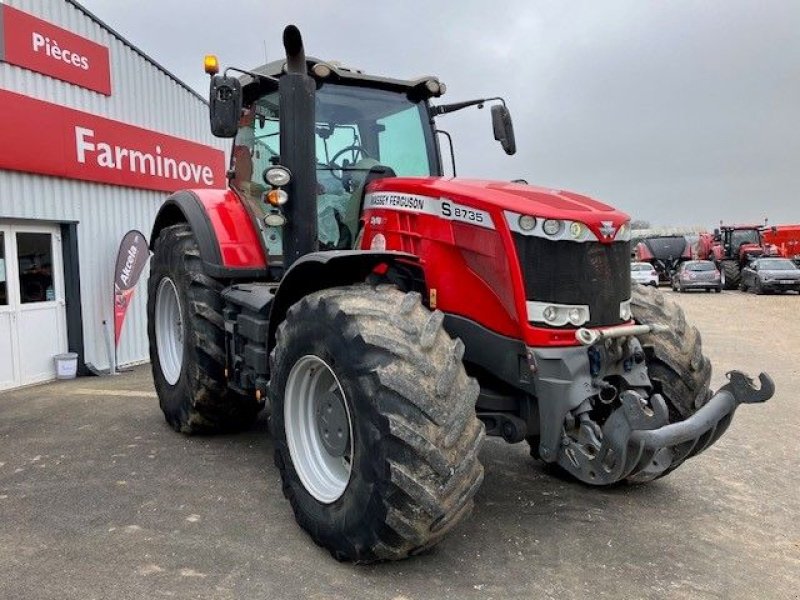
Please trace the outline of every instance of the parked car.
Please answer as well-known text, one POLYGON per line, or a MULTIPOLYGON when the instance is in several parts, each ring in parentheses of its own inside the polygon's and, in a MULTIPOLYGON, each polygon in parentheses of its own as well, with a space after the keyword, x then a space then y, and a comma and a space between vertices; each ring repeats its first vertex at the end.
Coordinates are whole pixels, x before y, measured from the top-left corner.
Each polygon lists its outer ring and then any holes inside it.
POLYGON ((645 285, 651 285, 658 288, 659 276, 656 270, 652 264, 645 262, 633 262, 631 265, 631 277, 632 281, 645 285))
POLYGON ((674 291, 683 292, 694 289, 700 289, 709 292, 713 290, 717 293, 721 292, 722 288, 722 284, 720 272, 712 261, 704 260, 694 260, 681 263, 673 275, 671 284, 674 291))
POLYGON ((766 292, 784 292, 792 290, 800 292, 800 268, 792 260, 784 258, 761 258, 753 261, 741 271, 740 290, 745 291, 751 290, 758 294, 766 292))

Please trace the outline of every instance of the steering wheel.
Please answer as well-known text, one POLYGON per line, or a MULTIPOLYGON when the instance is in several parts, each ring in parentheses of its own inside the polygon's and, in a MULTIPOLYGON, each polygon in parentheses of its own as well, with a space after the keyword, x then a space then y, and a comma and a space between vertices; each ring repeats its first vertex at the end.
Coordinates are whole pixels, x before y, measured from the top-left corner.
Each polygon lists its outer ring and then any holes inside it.
POLYGON ((343 177, 343 166, 337 164, 337 160, 343 155, 350 151, 352 160, 351 165, 358 162, 360 154, 360 159, 370 158, 363 146, 355 144, 342 148, 332 156, 329 162, 329 166, 331 169, 331 174, 337 179, 341 180, 343 177), (340 173, 337 175, 337 171, 340 173))

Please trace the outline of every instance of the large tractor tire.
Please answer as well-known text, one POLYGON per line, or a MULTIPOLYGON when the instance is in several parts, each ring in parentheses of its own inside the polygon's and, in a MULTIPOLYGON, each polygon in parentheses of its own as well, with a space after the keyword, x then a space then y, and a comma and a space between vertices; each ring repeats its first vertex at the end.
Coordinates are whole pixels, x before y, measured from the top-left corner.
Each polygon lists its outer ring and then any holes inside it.
POLYGON ((167 422, 177 431, 189 434, 242 430, 254 422, 261 407, 254 398, 245 397, 227 388, 225 377, 225 337, 222 313, 223 302, 220 293, 223 286, 204 272, 196 241, 188 225, 183 223, 164 228, 156 240, 148 285, 148 329, 151 366, 156 390, 167 422))
POLYGON ((735 260, 725 260, 721 262, 720 267, 723 288, 727 290, 734 290, 738 288, 741 278, 740 266, 735 260))
POLYGON ((484 477, 478 455, 484 436, 483 424, 475 417, 478 384, 466 374, 462 362, 463 342, 451 339, 442 327, 443 314, 424 308, 417 293, 404 294, 391 286, 356 285, 315 292, 293 305, 277 331, 276 345, 270 359, 272 378, 270 385, 275 461, 282 478, 284 492, 302 529, 337 559, 363 563, 404 558, 432 547, 471 510, 473 498, 484 477))
POLYGON ((662 394, 669 411, 669 419, 671 423, 686 419, 707 402, 711 395, 709 387, 712 371, 710 362, 703 354, 700 334, 696 327, 689 325, 681 308, 658 291, 637 287, 632 294, 632 310, 635 321, 642 324, 662 323, 671 326, 668 332, 640 336, 639 340, 645 352, 649 375, 655 392, 662 394))

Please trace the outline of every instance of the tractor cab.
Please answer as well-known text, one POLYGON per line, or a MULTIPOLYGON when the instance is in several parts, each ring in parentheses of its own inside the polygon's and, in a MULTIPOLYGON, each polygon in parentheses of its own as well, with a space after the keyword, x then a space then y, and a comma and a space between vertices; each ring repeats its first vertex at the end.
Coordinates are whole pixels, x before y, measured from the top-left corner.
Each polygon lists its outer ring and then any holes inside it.
POLYGON ((759 229, 755 227, 732 227, 728 228, 723 228, 722 232, 725 255, 734 258, 743 258, 747 255, 759 255, 763 252, 761 235, 759 229))
MULTIPOLYGON (((408 94, 413 88, 395 90, 387 86, 367 87, 362 80, 344 83, 331 81, 334 67, 330 67, 330 76, 320 82, 315 96, 314 139, 318 244, 320 249, 351 249, 359 232, 359 218, 365 185, 370 181, 381 177, 398 176, 428 177, 442 174, 426 98, 408 94)), ((245 97, 249 92, 247 85, 256 86, 253 100, 244 106, 234 141, 232 186, 244 195, 253 199, 257 207, 271 187, 263 176, 269 169, 282 164, 280 135, 281 125, 281 103, 278 89, 259 94, 257 81, 245 85, 245 97)), ((281 227, 274 227, 268 236, 271 256, 281 255, 281 227)), ((279 75, 282 63, 273 63, 256 71, 279 75)), ((266 210, 268 201, 259 205, 266 210)), ((433 79, 428 79, 433 85, 440 85, 433 79)))
MULTIPOLYGON (((285 226, 290 219, 301 219, 308 225, 308 213, 301 209, 314 207, 317 218, 315 239, 307 239, 299 255, 316 250, 345 250, 354 248, 361 229, 360 219, 366 186, 374 180, 387 177, 435 177, 444 174, 433 117, 495 100, 502 103, 491 108, 494 133, 509 155, 515 152, 511 118, 501 98, 482 99, 449 105, 432 106, 429 100, 440 97, 447 88, 435 77, 401 80, 368 75, 311 57, 303 57, 300 72, 291 72, 286 61, 275 61, 235 78, 216 75, 216 62, 212 62, 211 119, 215 135, 234 138, 230 184, 246 200, 251 211, 266 223, 266 249, 272 265, 283 261, 285 226), (266 176, 271 168, 286 168, 291 181, 302 177, 306 197, 290 205, 292 193, 280 194, 266 176), (288 76, 301 80, 301 85, 280 85, 288 76)), ((290 256, 289 263, 299 256, 290 256)))

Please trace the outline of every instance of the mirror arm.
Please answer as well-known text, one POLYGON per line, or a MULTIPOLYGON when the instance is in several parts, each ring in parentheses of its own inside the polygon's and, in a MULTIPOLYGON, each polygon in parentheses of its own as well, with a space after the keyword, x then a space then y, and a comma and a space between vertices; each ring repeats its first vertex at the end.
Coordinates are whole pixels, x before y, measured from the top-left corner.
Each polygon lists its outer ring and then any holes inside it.
POLYGON ((429 110, 431 116, 433 117, 461 110, 465 108, 477 105, 479 109, 483 108, 485 103, 492 101, 499 101, 504 106, 506 106, 505 100, 501 97, 492 97, 486 98, 435 106, 431 106, 429 110))
POLYGON ((234 67, 227 67, 224 72, 224 76, 228 76, 228 71, 233 71, 239 73, 246 74, 252 77, 252 78, 277 84, 279 82, 278 78, 266 75, 260 74, 250 71, 241 69, 234 67))

